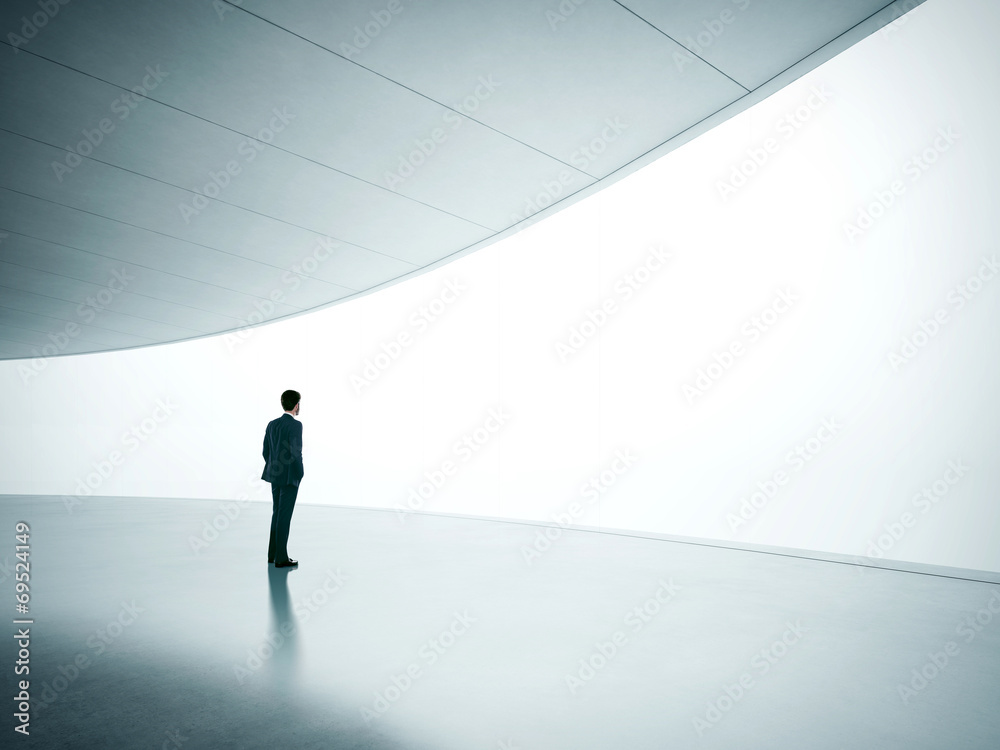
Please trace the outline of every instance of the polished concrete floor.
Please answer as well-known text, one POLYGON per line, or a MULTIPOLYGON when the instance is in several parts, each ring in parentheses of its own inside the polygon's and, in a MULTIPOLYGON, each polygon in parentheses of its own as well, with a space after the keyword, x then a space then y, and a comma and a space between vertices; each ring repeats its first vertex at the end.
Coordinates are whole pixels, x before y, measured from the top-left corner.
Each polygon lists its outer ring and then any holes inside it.
MULTIPOLYGON (((542 526, 420 515, 302 505, 295 509, 289 550, 302 566, 278 571, 265 563, 270 508, 261 504, 228 507, 229 519, 216 501, 89 498, 69 511, 60 498, 1 496, 0 598, 13 613, 15 522, 30 525, 30 737, 19 737, 8 717, 1 746, 43 748, 409 748, 483 750, 726 748, 781 750, 999 748, 1000 732, 1000 577, 939 569, 887 570, 788 555, 613 534, 551 529, 548 546, 537 538, 542 526)), ((3 661, 8 708, 15 694, 16 642, 9 637, 3 661)))

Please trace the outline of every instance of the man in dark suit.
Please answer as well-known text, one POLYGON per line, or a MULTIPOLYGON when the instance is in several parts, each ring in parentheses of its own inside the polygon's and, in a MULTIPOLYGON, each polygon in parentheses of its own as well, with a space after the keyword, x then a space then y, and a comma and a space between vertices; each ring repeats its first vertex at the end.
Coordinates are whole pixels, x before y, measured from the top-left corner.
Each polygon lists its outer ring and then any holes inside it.
POLYGON ((302 424, 294 418, 300 412, 300 394, 293 390, 287 390, 280 396, 284 414, 267 425, 263 445, 264 469, 261 479, 272 484, 273 507, 268 552, 268 563, 273 562, 276 568, 297 566, 298 562, 289 558, 287 550, 287 543, 292 515, 300 482, 304 475, 302 459, 302 424))

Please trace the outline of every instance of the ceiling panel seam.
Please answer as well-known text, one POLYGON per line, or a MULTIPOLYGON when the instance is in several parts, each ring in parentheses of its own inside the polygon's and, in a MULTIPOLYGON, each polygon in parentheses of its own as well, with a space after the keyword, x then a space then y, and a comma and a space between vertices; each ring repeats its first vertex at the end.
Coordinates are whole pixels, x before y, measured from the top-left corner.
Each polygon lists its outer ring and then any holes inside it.
POLYGON ((325 51, 374 75, 450 111, 454 112, 465 119, 478 124, 508 139, 595 180, 599 178, 584 171, 563 160, 486 123, 470 116, 450 106, 383 74, 291 30, 263 16, 249 10, 228 0, 217 0, 224 3, 307 43, 325 51))
MULTIPOLYGON (((52 330, 43 330, 28 328, 0 321, 0 331, 17 331, 21 330, 44 334, 51 334, 52 330)), ((81 334, 78 334, 73 337, 73 341, 84 343, 93 344, 97 346, 107 346, 105 342, 100 342, 87 338, 81 334)), ((144 339, 152 343, 157 340, 134 334, 130 334, 123 332, 114 332, 124 336, 130 336, 137 339, 144 339)), ((19 342, 31 346, 31 342, 19 342)), ((80 325, 81 329, 85 326, 80 325)))
MULTIPOLYGON (((198 337, 210 335, 215 335, 213 331, 206 332, 176 323, 163 321, 119 311, 110 311, 110 314, 139 321, 145 321, 185 331, 189 331, 198 337)), ((72 305, 79 305, 77 301, 42 294, 28 290, 0 285, 0 289, 11 289, 22 294, 54 300, 72 305)), ((128 331, 122 331, 101 326, 94 326, 111 333, 141 337, 140 334, 135 334, 128 331)), ((173 339, 166 341, 159 339, 154 339, 154 343, 173 343, 188 339, 173 339)), ((33 313, 29 310, 18 310, 22 312, 33 313)), ((106 310, 103 314, 109 314, 106 310)))
MULTIPOLYGON (((194 113, 158 99, 147 93, 145 99, 178 112, 182 114, 199 120, 211 125, 241 136, 260 144, 264 147, 270 148, 287 154, 293 157, 307 161, 320 167, 342 175, 348 178, 365 184, 375 188, 380 191, 425 207, 429 209, 452 217, 456 219, 493 232, 497 231, 496 229, 482 225, 477 222, 470 219, 453 213, 444 209, 396 191, 379 183, 371 181, 335 167, 316 160, 273 144, 267 144, 251 135, 201 116, 194 113)), ((120 85, 56 60, 26 49, 15 49, 15 51, 20 51, 77 73, 92 79, 127 92, 129 90, 120 85)), ((39 140, 37 142, 52 146, 57 149, 66 151, 61 147, 39 140)), ((556 161, 563 162, 537 149, 532 149, 556 161)), ((0 43, 9 46, 13 46, 7 41, 0 39, 0 43)), ((7 131, 19 136, 29 138, 22 134, 7 130, 7 131)), ((510 140, 520 143, 518 140, 506 135, 510 140)), ((92 157, 86 157, 76 154, 82 158, 93 160, 92 157)), ((580 172, 577 168, 567 165, 575 171, 580 172)), ((189 192, 193 192, 183 188, 177 188, 189 192)), ((477 122, 471 118, 465 118, 477 122)), ((495 131, 503 135, 500 131, 495 131)), ((403 85, 402 88, 408 88, 403 85)))
MULTIPOLYGON (((890 0, 890 1, 855 24, 849 27, 836 36, 829 39, 826 43, 803 56, 770 78, 764 81, 758 86, 754 90, 761 88, 809 58, 819 53, 824 49, 832 45, 842 37, 850 33, 890 7, 899 3, 899 0, 890 0)), ((914 7, 924 2, 924 0, 908 0, 914 3, 914 7)))
MULTIPOLYGON (((141 264, 133 261, 106 255, 89 250, 43 238, 10 229, 4 229, 12 234, 35 240, 58 247, 62 247, 96 257, 103 258, 146 270, 171 276, 195 283, 213 287, 228 292, 245 296, 250 300, 265 300, 270 299, 242 290, 229 288, 221 285, 141 264)), ((354 292, 358 290, 314 277, 306 277, 334 287, 354 292)), ((291 303, 285 302, 288 306, 301 310, 305 309, 291 303)))
POLYGON ((612 2, 648 25, 656 31, 684 50, 693 57, 699 60, 719 73, 748 93, 750 89, 714 65, 685 46, 647 19, 618 0, 612 0, 612 2))
MULTIPOLYGON (((145 338, 153 342, 157 342, 160 340, 150 338, 142 335, 99 326, 92 323, 79 324, 83 327, 106 331, 110 333, 135 336, 137 338, 145 338)), ((9 310, 16 312, 34 316, 48 318, 63 323, 67 322, 63 318, 59 318, 34 311, 11 307, 7 305, 0 305, 0 310, 9 310)), ((23 293, 28 294, 33 294, 25 290, 18 290, 23 293)), ((117 314, 125 316, 128 314, 122 313, 117 314)), ((4 326, 10 325, 0 323, 4 326)), ((45 334, 51 331, 44 331, 45 334)), ((71 302, 69 304, 76 304, 71 302)))
MULTIPOLYGON (((715 116, 727 108, 736 104, 766 86, 809 58, 819 53, 842 37, 850 33, 890 7, 897 4, 900 0, 892 0, 887 4, 836 36, 820 47, 799 59, 758 86, 730 102, 722 106, 660 143, 621 165, 595 184, 599 185, 636 162, 643 159, 653 152, 663 148, 668 144, 715 116)), ((552 204, 547 214, 555 206, 582 191, 595 186, 591 185, 582 187, 573 193, 569 194, 552 204)), ((533 215, 523 219, 512 227, 538 217, 533 215)), ((926 0, 912 0, 918 4, 922 3, 926 0)), ((616 4, 619 0, 613 0, 616 4)))
MULTIPOLYGON (((210 315, 226 318, 242 323, 243 321, 231 315, 193 306, 180 302, 176 302, 163 298, 122 289, 116 292, 121 295, 130 295, 156 301, 165 304, 185 308, 210 315)), ((0 261, 0 265, 9 265, 27 269, 36 273, 68 279, 79 283, 93 286, 99 290, 103 288, 99 284, 63 274, 34 268, 7 261, 0 261)), ((22 291, 31 291, 22 289, 22 291)))
MULTIPOLYGON (((279 270, 287 270, 281 267, 243 255, 175 236, 149 227, 145 227, 67 204, 1 185, 0 189, 22 195, 26 197, 46 202, 101 219, 155 234, 180 242, 203 248, 279 270)), ((345 241, 339 241, 344 244, 411 266, 416 270, 420 265, 366 247, 345 241)), ((322 232, 318 232, 302 228, 307 232, 333 240, 336 239, 322 232)), ((299 274, 304 278, 313 278, 299 274)))

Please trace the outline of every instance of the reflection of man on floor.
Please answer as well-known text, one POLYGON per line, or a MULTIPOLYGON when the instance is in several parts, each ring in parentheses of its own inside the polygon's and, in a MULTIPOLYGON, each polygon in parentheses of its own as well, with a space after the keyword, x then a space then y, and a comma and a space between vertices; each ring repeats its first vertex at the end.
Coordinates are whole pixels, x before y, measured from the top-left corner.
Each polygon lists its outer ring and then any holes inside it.
POLYGON ((302 424, 293 417, 299 414, 300 394, 293 390, 286 390, 281 396, 281 403, 285 413, 267 425, 263 445, 264 469, 261 479, 272 484, 273 507, 268 552, 268 563, 273 562, 277 568, 295 566, 299 563, 288 556, 287 545, 291 519, 300 482, 304 474, 302 459, 302 424))

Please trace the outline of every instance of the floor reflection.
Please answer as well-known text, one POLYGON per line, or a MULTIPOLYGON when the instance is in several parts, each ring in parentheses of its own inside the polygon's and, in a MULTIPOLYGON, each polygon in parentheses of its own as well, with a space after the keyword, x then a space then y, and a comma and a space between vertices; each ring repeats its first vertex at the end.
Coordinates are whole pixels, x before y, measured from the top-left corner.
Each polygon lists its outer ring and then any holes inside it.
POLYGON ((270 653, 263 670, 274 686, 288 690, 295 686, 299 652, 298 635, 298 624, 291 605, 288 587, 288 577, 295 568, 278 568, 268 565, 268 578, 271 606, 271 619, 265 642, 260 648, 262 660, 270 653))
MULTIPOLYGON (((402 524, 395 513, 304 505, 296 538, 305 566, 261 571, 270 507, 253 503, 208 547, 193 551, 189 541, 219 510, 211 501, 89 498, 85 510, 67 513, 61 498, 0 499, 0 529, 27 518, 32 524, 32 581, 31 696, 35 710, 27 748, 174 747, 190 750, 277 746, 308 750, 488 750, 503 746, 528 750, 678 747, 836 750, 872 745, 927 750, 949 747, 1000 747, 1000 715, 995 711, 1000 665, 1000 629, 996 615, 1000 575, 918 567, 911 571, 857 566, 801 556, 567 529, 542 560, 528 566, 522 552, 542 531, 530 525, 415 514, 402 524), (904 702, 900 693, 958 625, 974 633, 938 677, 904 702), (114 556, 94 555, 94 550, 116 549, 114 556), (739 702, 728 687, 745 689, 739 702), (662 596, 674 584, 679 594, 662 596)), ((10 575, 0 586, 11 597, 15 580, 10 575)), ((11 668, 6 687, 15 696, 11 668)))

